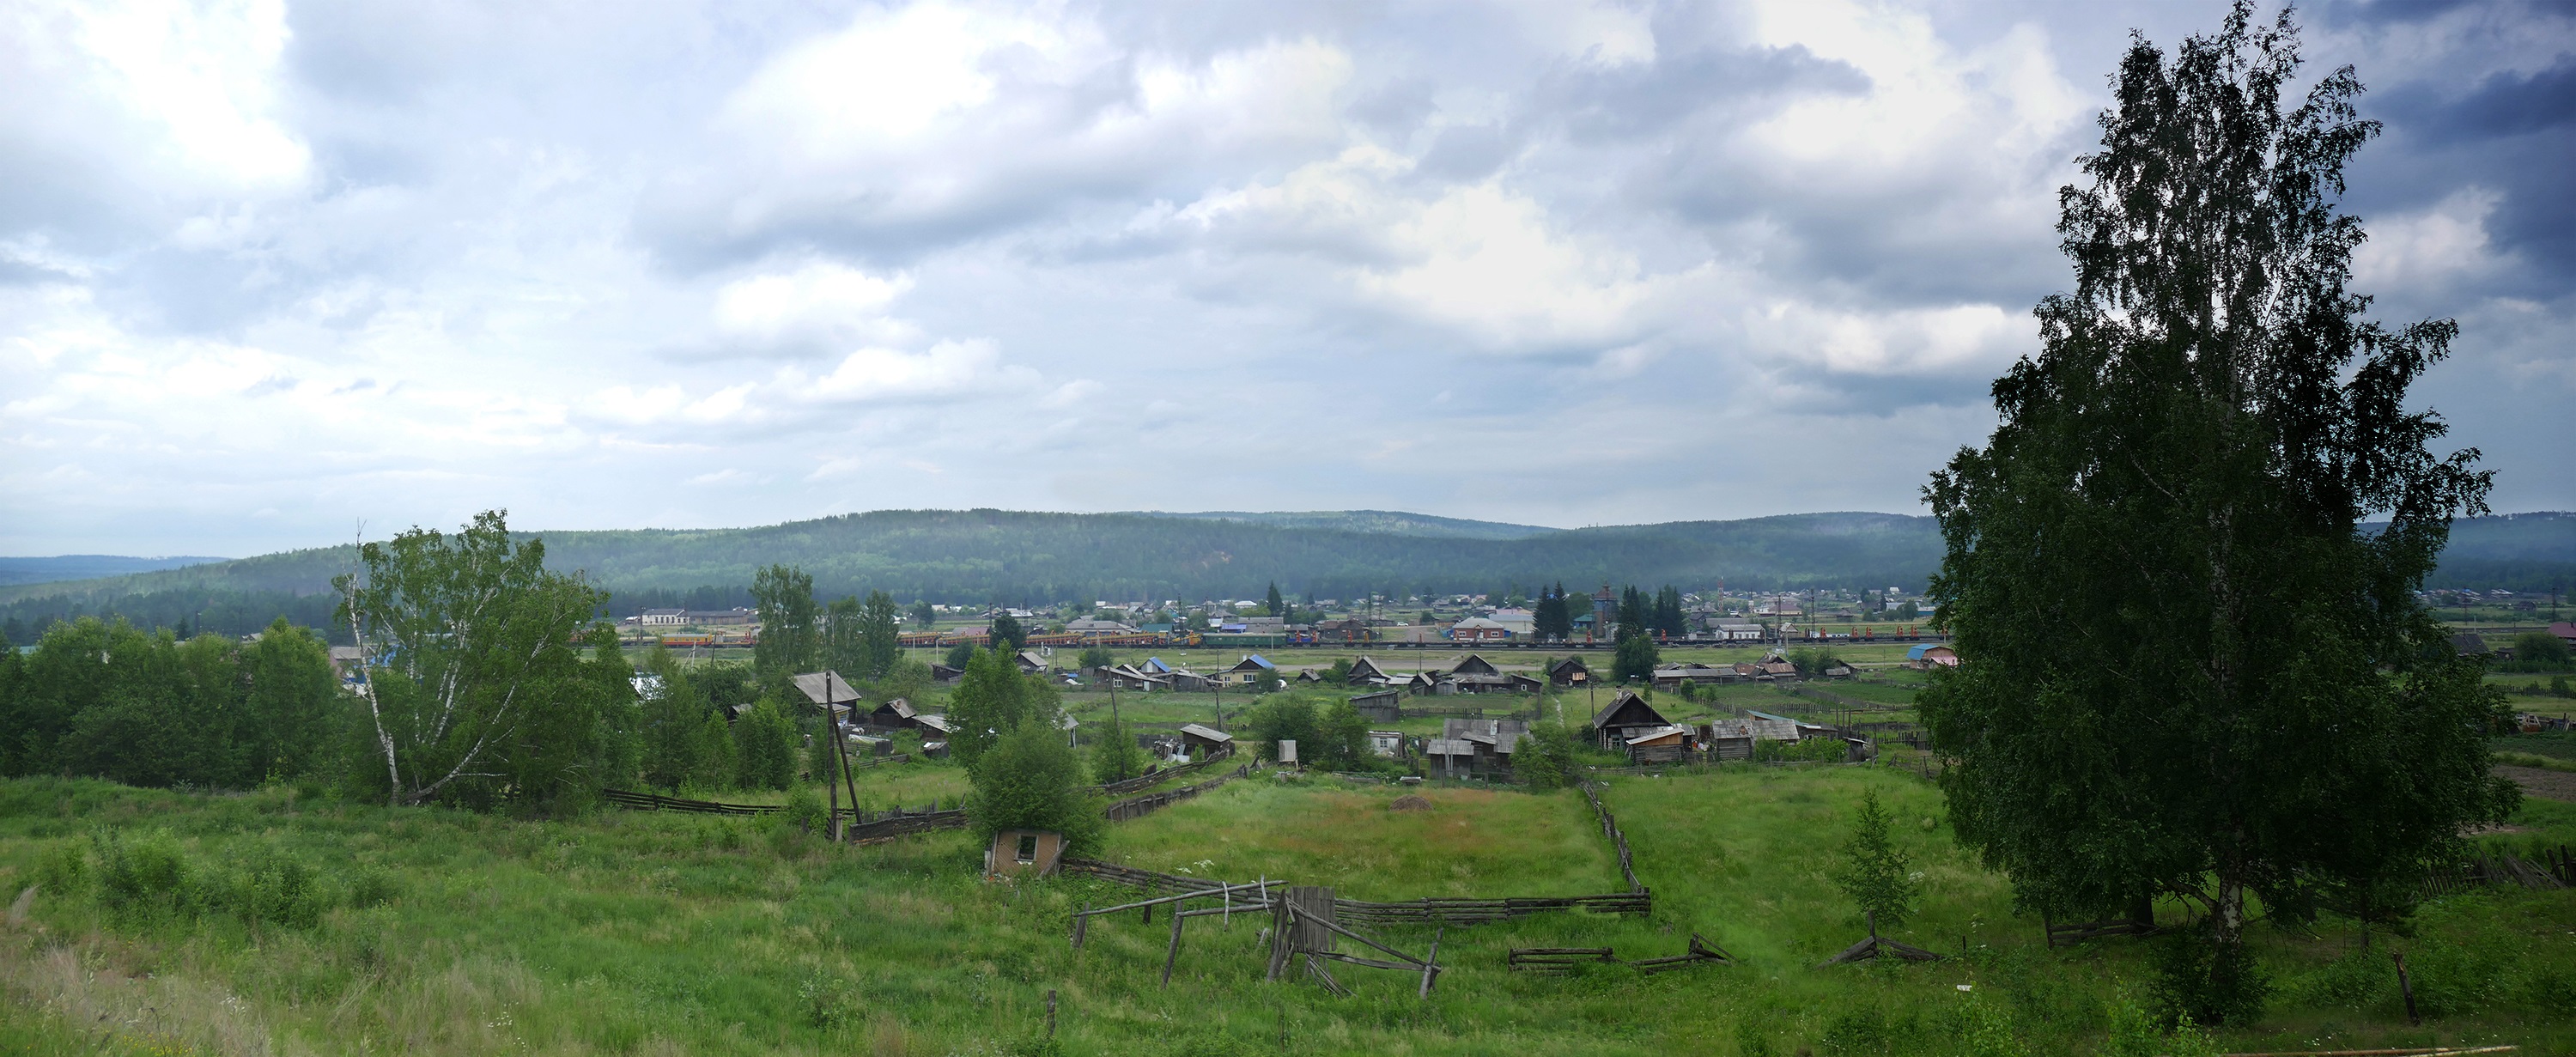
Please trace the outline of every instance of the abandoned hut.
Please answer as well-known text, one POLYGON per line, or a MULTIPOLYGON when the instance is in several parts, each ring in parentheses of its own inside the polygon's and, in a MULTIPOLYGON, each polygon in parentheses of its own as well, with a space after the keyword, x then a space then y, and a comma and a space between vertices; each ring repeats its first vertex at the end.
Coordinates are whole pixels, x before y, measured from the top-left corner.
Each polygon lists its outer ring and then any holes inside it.
POLYGON ((1183 748, 1195 757, 1211 757, 1229 754, 1234 751, 1234 740, 1231 734, 1199 724, 1191 723, 1180 727, 1183 748))
POLYGON ((1350 697, 1350 703, 1359 714, 1375 722, 1396 722, 1402 719, 1401 691, 1394 689, 1384 689, 1373 692, 1350 697))
POLYGON ((1588 669, 1582 658, 1569 656, 1549 666, 1546 673, 1548 682, 1554 685, 1565 686, 1586 685, 1589 681, 1588 669))

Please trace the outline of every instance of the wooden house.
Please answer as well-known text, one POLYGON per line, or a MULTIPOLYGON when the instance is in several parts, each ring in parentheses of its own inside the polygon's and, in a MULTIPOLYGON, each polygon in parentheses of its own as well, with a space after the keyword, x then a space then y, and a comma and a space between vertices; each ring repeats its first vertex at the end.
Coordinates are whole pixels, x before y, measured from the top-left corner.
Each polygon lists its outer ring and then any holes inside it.
POLYGON ((1671 722, 1634 691, 1622 690, 1610 706, 1594 717, 1591 724, 1602 740, 1605 747, 1615 751, 1623 747, 1630 736, 1639 732, 1671 726, 1671 722))
POLYGON ((1057 831, 1012 829, 997 832, 985 855, 985 872, 989 877, 1053 875, 1060 868, 1065 842, 1063 835, 1057 831))
POLYGON ((1196 757, 1203 753, 1210 757, 1231 754, 1234 750, 1234 740, 1231 734, 1191 722, 1180 728, 1182 747, 1196 757))
POLYGON ((1131 665, 1122 664, 1101 669, 1103 681, 1118 689, 1145 692, 1173 689, 1169 678, 1148 673, 1131 665))
POLYGON ((943 684, 953 684, 960 680, 963 674, 963 668, 954 667, 941 663, 932 663, 931 668, 932 676, 936 682, 943 684))
POLYGON ((1383 670, 1369 658, 1364 656, 1357 659, 1352 665, 1346 680, 1347 684, 1354 687, 1382 685, 1401 681, 1401 679, 1383 670))
POLYGON ((1014 663, 1023 674, 1042 674, 1049 670, 1050 664, 1047 658, 1032 650, 1024 650, 1014 654, 1014 663))
POLYGON ((1389 723, 1400 721, 1402 717, 1401 701, 1402 691, 1390 688, 1353 696, 1350 701, 1355 710, 1372 721, 1389 723))
POLYGON ((1553 685, 1564 686, 1577 686, 1586 685, 1590 680, 1588 668, 1581 657, 1570 656, 1556 662, 1547 669, 1547 681, 1553 685))
POLYGON ((1722 720, 1710 723, 1701 736, 1700 748, 1715 762, 1748 761, 1754 758, 1756 735, 1751 723, 1739 720, 1722 720))
POLYGON ((1424 751, 1424 767, 1427 774, 1451 777, 1463 776, 1473 773, 1476 756, 1475 747, 1472 742, 1457 739, 1433 738, 1426 741, 1424 751))
POLYGON ((1268 690, 1278 674, 1275 665, 1257 654, 1247 654, 1236 664, 1217 673, 1216 678, 1226 685, 1256 685, 1259 689, 1268 690))
POLYGON ((1524 720, 1450 718, 1443 721, 1443 739, 1468 742, 1476 767, 1490 769, 1507 769, 1518 743, 1527 736, 1528 722, 1524 720))
POLYGON ((1451 675, 1470 675, 1493 676, 1502 674, 1496 666, 1479 655, 1471 653, 1462 658, 1456 665, 1447 670, 1451 675))
POLYGON ((1935 667, 1956 667, 1960 661, 1955 650, 1946 644, 1920 644, 1909 648, 1906 663, 1908 667, 1924 670, 1929 670, 1935 667))
POLYGON ((1370 730, 1368 734, 1371 753, 1382 758, 1401 759, 1404 754, 1404 736, 1400 731, 1370 730))

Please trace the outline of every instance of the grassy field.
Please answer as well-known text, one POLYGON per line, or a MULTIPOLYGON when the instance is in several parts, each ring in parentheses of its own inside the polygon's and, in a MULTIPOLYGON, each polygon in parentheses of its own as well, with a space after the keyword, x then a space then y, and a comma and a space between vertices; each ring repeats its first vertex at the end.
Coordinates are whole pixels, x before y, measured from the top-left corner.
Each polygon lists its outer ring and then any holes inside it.
MULTIPOLYGON (((1468 1054, 2091 1053, 2114 992, 2147 976, 2138 940, 2047 952, 2035 921, 2013 916, 2006 887, 1952 844, 1936 792, 1917 778, 1872 767, 1819 767, 1613 778, 1607 791, 1657 903, 1650 919, 1560 913, 1443 932, 1439 991, 1422 1003, 1409 976, 1353 967, 1338 973, 1358 994, 1332 999, 1309 983, 1263 984, 1257 922, 1192 919, 1171 989, 1158 988, 1168 920, 1101 919, 1078 954, 1066 945, 1069 909, 1127 898, 1126 889, 1073 879, 990 885, 975 880, 978 849, 954 832, 847 850, 760 821, 615 812, 553 822, 311 801, 285 789, 211 796, 44 779, 0 783, 0 888, 23 895, 0 928, 0 1053, 1040 1053, 1047 991, 1059 993, 1059 1050, 1079 1054, 1468 1054), (1825 875, 1854 799, 1869 788, 1888 802, 1929 889, 1920 915, 1894 933, 1954 957, 1938 964, 1813 967, 1861 930, 1825 875), (1696 931, 1745 960, 1645 978, 1618 966, 1553 980, 1506 973, 1510 946, 1613 946, 1623 959, 1676 954, 1696 931), (118 847, 163 847, 191 874, 174 899, 115 899, 92 833, 118 847), (304 888, 273 881, 287 859, 311 871, 304 888)), ((1202 876, 1326 883, 1355 898, 1607 892, 1623 886, 1580 794, 1431 787, 1432 811, 1389 811, 1399 788, 1259 775, 1112 830, 1105 858, 1202 876)), ((2536 1054, 2576 1050, 2576 893, 2488 889, 2428 906, 2412 934, 2359 953, 2348 925, 2254 933, 2281 991, 2263 1025, 2223 1037, 2233 1050, 2511 1041, 2536 1054), (2431 1019, 2406 1028, 2384 954, 2405 949, 2431 1019)), ((2496 844, 2576 841, 2576 806, 2533 800, 2496 844)), ((1433 935, 1408 926, 1381 934, 1418 953, 1433 935)))

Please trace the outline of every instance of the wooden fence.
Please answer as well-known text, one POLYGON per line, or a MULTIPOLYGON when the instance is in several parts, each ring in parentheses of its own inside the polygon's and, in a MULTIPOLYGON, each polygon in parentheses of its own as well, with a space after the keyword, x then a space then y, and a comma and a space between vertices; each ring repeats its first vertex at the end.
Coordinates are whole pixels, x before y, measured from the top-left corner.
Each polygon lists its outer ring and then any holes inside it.
POLYGON ((1106 795, 1117 795, 1147 788, 1177 776, 1202 770, 1234 754, 1230 750, 1221 754, 1212 754, 1206 759, 1162 768, 1143 775, 1098 786, 1098 791, 1106 795))
MULTIPOLYGON (((737 804, 679 798, 644 792, 604 789, 601 794, 608 803, 630 809, 751 817, 773 814, 785 810, 782 804, 737 804)), ((962 814, 958 809, 941 810, 934 804, 912 809, 898 807, 884 811, 865 812, 843 807, 837 814, 858 824, 914 818, 962 814)))
POLYGON ((1104 809, 1109 821, 1125 821, 1147 814, 1178 801, 1194 797, 1234 779, 1246 776, 1250 771, 1250 765, 1246 764, 1229 773, 1207 781, 1115 802, 1104 809))
MULTIPOLYGON (((1336 898, 1336 918, 1366 924, 1476 924, 1542 913, 1573 910, 1642 915, 1651 912, 1651 895, 1642 892, 1555 897, 1435 898, 1393 902, 1376 902, 1336 898)), ((1175 894, 1216 891, 1228 886, 1221 880, 1167 874, 1101 861, 1068 857, 1061 862, 1062 873, 1099 878, 1155 894, 1175 894)))
POLYGON ((1595 812, 1606 836, 1613 846, 1620 870, 1632 894, 1643 895, 1648 893, 1646 886, 1642 885, 1634 871, 1631 851, 1622 831, 1617 827, 1614 817, 1606 809, 1598 795, 1598 783, 1586 782, 1580 786, 1595 812))
POLYGON ((2499 852, 2492 855, 2481 852, 2473 859, 2455 868, 2428 872, 2423 888, 2423 896, 2433 898, 2478 886, 2511 884, 2527 888, 2548 889, 2576 887, 2576 853, 2562 847, 2544 850, 2540 861, 2525 860, 2509 852, 2499 852))

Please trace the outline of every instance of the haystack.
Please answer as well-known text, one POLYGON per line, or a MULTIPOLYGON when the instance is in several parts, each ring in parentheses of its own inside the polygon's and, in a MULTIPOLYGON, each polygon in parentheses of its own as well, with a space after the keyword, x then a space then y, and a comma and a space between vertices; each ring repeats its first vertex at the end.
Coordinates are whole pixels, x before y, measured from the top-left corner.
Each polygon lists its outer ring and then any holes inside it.
POLYGON ((1408 794, 1397 798, 1390 803, 1389 810, 1394 811, 1424 811, 1431 810, 1433 805, 1425 798, 1419 795, 1408 794))

